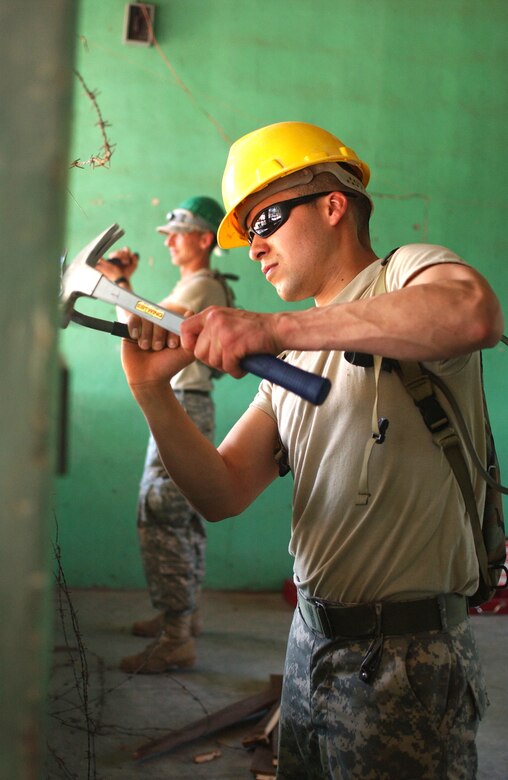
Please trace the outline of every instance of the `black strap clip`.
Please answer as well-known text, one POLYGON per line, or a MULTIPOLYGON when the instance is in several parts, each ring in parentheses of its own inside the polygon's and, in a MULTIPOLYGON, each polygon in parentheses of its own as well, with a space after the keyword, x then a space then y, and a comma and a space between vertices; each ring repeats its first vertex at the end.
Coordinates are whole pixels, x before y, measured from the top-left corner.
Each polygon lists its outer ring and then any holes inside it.
POLYGON ((376 624, 376 632, 369 646, 360 666, 359 675, 359 679, 366 684, 370 684, 373 678, 377 672, 380 664, 383 650, 384 637, 382 631, 382 604, 378 603, 374 605, 376 624))
POLYGON ((384 443, 386 436, 386 432, 389 426, 389 422, 388 418, 380 417, 378 423, 379 435, 373 434, 373 437, 378 445, 384 443))
POLYGON ((359 673, 359 679, 368 685, 378 670, 382 655, 384 638, 382 634, 377 635, 379 636, 374 637, 361 663, 359 673))

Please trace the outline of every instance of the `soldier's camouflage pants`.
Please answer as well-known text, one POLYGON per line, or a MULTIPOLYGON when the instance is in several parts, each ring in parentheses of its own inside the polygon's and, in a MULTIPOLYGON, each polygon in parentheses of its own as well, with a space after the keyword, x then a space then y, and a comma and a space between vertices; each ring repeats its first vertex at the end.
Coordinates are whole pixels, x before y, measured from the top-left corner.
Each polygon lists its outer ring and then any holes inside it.
MULTIPOLYGON (((203 520, 181 494, 161 463, 154 440, 150 435, 140 487, 137 515, 137 522, 143 565, 153 607, 170 615, 185 614, 195 610, 197 594, 204 578, 205 568, 206 533, 203 520)), ((212 399, 208 396, 175 391, 176 396, 196 425, 206 437, 213 441, 214 427, 214 407, 212 399)))
POLYGON ((447 632, 434 631, 406 636, 385 638, 381 663, 370 685, 358 678, 359 668, 370 641, 329 640, 311 632, 296 609, 288 642, 281 710, 278 780, 463 780, 476 778, 477 762, 475 738, 479 721, 488 703, 472 628, 469 619, 447 632))

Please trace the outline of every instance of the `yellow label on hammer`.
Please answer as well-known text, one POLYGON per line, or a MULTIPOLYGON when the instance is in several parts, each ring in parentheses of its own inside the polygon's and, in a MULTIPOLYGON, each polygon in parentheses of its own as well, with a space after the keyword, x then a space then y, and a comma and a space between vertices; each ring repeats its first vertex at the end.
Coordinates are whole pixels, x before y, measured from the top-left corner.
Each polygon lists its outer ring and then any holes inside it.
POLYGON ((161 310, 143 301, 138 301, 135 306, 136 310, 143 312, 156 319, 161 320, 164 316, 164 311, 161 310))

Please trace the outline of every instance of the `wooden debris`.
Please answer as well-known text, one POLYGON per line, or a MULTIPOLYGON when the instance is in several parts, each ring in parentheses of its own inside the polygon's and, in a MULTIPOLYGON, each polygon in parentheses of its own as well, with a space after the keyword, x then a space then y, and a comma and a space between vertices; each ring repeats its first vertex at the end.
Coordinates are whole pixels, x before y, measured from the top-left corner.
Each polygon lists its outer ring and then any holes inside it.
POLYGON ((205 763, 209 762, 218 758, 223 754, 221 752, 218 748, 209 752, 197 755, 193 759, 194 763, 199 764, 205 763))
POLYGON ((267 710, 280 701, 282 685, 282 675, 271 675, 269 685, 261 692, 232 704, 160 739, 140 746, 133 754, 133 759, 139 761, 148 760, 162 755, 182 745, 187 744, 199 738, 212 735, 225 728, 251 718, 257 714, 261 717, 267 710))
POLYGON ((265 745, 258 745, 255 750, 253 758, 250 766, 250 770, 257 779, 260 776, 272 778, 276 776, 276 769, 274 765, 274 758, 271 748, 265 745))
POLYGON ((255 746, 255 752, 251 763, 250 770, 254 775, 256 780, 272 780, 276 775, 276 769, 278 762, 278 732, 280 716, 280 699, 271 708, 263 719, 258 725, 257 729, 251 732, 243 741, 244 746, 255 746))
POLYGON ((267 713, 252 731, 247 734, 242 740, 242 744, 247 748, 252 747, 259 743, 269 745, 271 740, 271 734, 278 724, 280 713, 280 700, 278 699, 267 713))

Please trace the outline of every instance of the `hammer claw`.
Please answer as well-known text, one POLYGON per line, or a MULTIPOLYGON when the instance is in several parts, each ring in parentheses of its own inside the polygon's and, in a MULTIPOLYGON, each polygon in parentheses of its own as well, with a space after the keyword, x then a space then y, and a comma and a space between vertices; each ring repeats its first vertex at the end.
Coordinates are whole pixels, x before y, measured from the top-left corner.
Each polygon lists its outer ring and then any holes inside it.
POLYGON ((105 253, 125 232, 117 224, 113 224, 99 235, 91 242, 81 250, 76 259, 83 259, 86 264, 95 267, 98 261, 105 253))
POLYGON ((82 295, 93 297, 93 292, 102 275, 95 267, 98 261, 111 246, 125 233, 116 223, 106 229, 90 242, 77 254, 72 263, 67 266, 65 262, 65 255, 61 262, 62 269, 61 284, 61 293, 60 298, 62 314, 61 324, 63 328, 67 327, 71 317, 75 300, 82 295))

